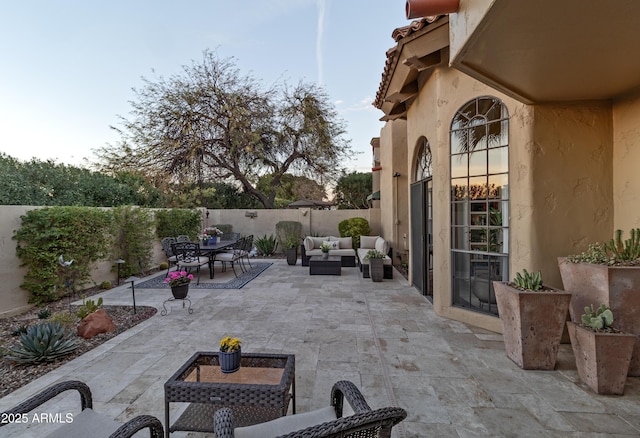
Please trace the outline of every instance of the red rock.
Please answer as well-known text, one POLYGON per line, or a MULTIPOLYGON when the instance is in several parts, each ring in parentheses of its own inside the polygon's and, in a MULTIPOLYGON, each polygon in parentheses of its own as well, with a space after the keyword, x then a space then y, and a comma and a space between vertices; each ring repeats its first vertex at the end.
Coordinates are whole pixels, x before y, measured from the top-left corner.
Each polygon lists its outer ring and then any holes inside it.
POLYGON ((99 309, 86 317, 79 323, 77 331, 79 336, 83 337, 85 339, 89 339, 101 333, 105 333, 114 331, 116 327, 112 320, 103 309, 99 309))

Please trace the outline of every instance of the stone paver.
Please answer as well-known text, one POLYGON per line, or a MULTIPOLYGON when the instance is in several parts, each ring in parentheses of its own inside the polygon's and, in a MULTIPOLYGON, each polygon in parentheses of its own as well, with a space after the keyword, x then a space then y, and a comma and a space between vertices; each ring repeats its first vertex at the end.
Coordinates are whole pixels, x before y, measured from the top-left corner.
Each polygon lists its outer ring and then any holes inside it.
MULTIPOLYGON (((284 260, 275 260, 272 266, 240 290, 215 289, 190 291, 194 312, 191 316, 176 303, 167 316, 156 316, 0 400, 0 409, 7 409, 54 382, 70 379, 84 380, 92 389, 95 409, 123 422, 139 414, 153 414, 164 422, 164 382, 196 351, 216 351, 220 337, 231 335, 243 338, 243 351, 296 354, 297 412, 323 407, 328 403, 330 387, 336 380, 347 379, 359 386, 372 407, 397 405, 408 410, 408 418, 394 429, 394 437, 444 436, 449 437, 529 437, 640 436, 640 378, 628 378, 624 397, 597 396, 578 381, 570 345, 561 346, 557 371, 522 371, 505 356, 501 335, 436 316, 430 304, 396 272, 393 280, 375 283, 358 275, 358 268, 343 268, 341 276, 308 276, 308 268, 287 265, 284 260)), ((56 424, 30 424, 28 428, 0 427, 0 436, 38 437, 56 424)), ((166 290, 136 289, 136 304, 160 307, 171 292, 166 290)), ((74 393, 42 407, 41 412, 75 412, 80 405, 74 393)), ((102 294, 106 304, 131 304, 131 291, 126 284, 102 294)), ((173 433, 174 437, 200 437, 206 434, 173 433)), ((173 419, 183 407, 171 412, 173 419)))

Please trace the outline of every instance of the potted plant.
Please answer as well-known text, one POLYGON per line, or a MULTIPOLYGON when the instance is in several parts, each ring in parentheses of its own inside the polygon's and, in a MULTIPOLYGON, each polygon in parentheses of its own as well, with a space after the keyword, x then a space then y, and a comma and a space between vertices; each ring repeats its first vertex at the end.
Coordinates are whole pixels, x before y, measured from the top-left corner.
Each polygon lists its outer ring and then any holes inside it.
POLYGON ((190 283, 193 278, 193 275, 185 271, 170 271, 165 279, 165 283, 168 283, 171 289, 173 295, 175 299, 184 299, 187 297, 190 283))
POLYGON ((300 241, 300 239, 294 236, 289 236, 286 240, 284 244, 286 249, 285 250, 288 265, 296 265, 297 261, 297 251, 300 241))
POLYGON ((566 322, 576 362, 576 366, 580 379, 598 394, 623 395, 627 375, 631 360, 636 339, 635 335, 622 333, 612 327, 614 319, 612 310, 602 303, 594 312, 593 305, 585 306, 580 325, 571 321, 566 322))
POLYGON ((220 239, 223 234, 222 230, 216 227, 209 227, 204 230, 204 234, 209 237, 209 242, 214 244, 220 242, 220 239))
POLYGON ((238 338, 227 336, 221 339, 220 344, 219 361, 222 373, 231 373, 236 371, 240 368, 241 350, 241 340, 238 338))
POLYGON ((322 252, 322 257, 323 259, 327 259, 329 254, 329 252, 331 249, 331 245, 325 242, 323 242, 320 247, 320 249, 322 252))
POLYGON ((385 258, 385 254, 375 249, 371 249, 365 255, 364 259, 368 261, 369 265, 369 270, 372 281, 376 282, 380 282, 383 280, 384 272, 384 264, 383 259, 385 258))
MULTIPOLYGON (((613 239, 607 242, 591 244, 586 251, 580 254, 557 259, 565 291, 573 293, 570 309, 572 322, 578 321, 583 309, 593 303, 603 303, 615 314, 614 329, 640 336, 640 319, 637 314, 637 309, 640 309, 640 229, 631 229, 630 239, 622 240, 623 230, 617 230, 613 239)), ((629 376, 640 376, 640 341, 637 337, 629 370, 629 376)))
POLYGON ((571 298, 570 293, 553 289, 543 286, 541 272, 531 273, 524 269, 522 274, 518 272, 512 283, 495 281, 493 282, 499 315, 502 325, 506 353, 508 357, 523 369, 554 370, 558 351, 571 298))

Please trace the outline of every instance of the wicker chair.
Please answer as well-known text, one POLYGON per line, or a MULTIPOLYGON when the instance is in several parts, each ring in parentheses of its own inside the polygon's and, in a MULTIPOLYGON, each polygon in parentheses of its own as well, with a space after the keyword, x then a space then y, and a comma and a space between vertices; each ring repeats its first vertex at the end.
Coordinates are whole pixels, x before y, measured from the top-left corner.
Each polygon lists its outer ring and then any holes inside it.
MULTIPOLYGON (((139 431, 149 428, 149 437, 154 438, 163 438, 164 430, 160 421, 155 417, 148 415, 137 416, 123 425, 103 415, 96 413, 92 408, 92 396, 89 387, 81 381, 65 381, 49 387, 10 410, 6 411, 1 414, 3 418, 9 415, 26 414, 65 391, 76 390, 80 393, 81 412, 74 415, 72 422, 68 422, 47 436, 69 438, 77 437, 82 438, 90 437, 95 438, 105 437, 114 438, 120 438, 131 437, 139 431)), ((7 423, 0 422, 0 428, 7 423)))
POLYGON ((214 429, 216 438, 253 438, 282 437, 290 438, 299 437, 354 437, 389 438, 391 434, 391 428, 406 418, 406 410, 395 407, 390 407, 372 410, 357 387, 350 381, 339 381, 332 387, 331 406, 310 412, 282 417, 268 422, 246 427, 234 428, 232 410, 228 408, 219 409, 214 415, 214 429), (355 414, 343 416, 343 402, 345 398, 355 414))

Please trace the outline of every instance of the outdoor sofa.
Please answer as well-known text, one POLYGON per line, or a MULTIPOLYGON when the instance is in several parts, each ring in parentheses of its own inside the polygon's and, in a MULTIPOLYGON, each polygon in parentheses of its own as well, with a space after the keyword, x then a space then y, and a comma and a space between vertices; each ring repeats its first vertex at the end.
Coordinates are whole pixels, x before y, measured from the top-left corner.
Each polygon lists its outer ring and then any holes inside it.
POLYGON ((323 242, 326 242, 334 247, 329 252, 329 256, 341 256, 341 267, 356 267, 356 252, 353 248, 353 242, 351 237, 343 237, 343 238, 331 236, 325 237, 315 237, 307 236, 301 246, 302 258, 302 266, 309 266, 309 257, 322 255, 322 252, 320 248, 323 242))
POLYGON ((383 267, 384 271, 383 278, 388 279, 393 279, 392 253, 392 249, 386 240, 380 236, 360 236, 360 243, 357 252, 360 270, 363 274, 363 278, 370 278, 369 265, 369 260, 364 258, 370 249, 375 249, 386 255, 383 261, 383 267))

